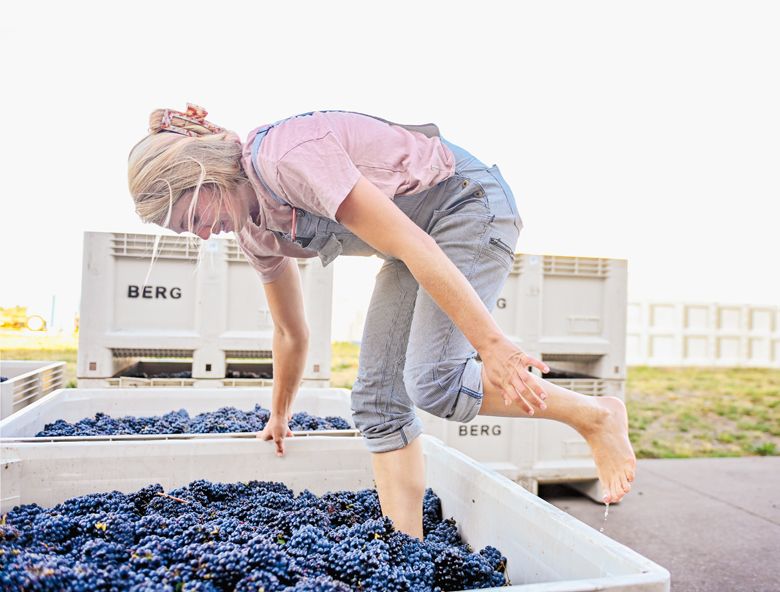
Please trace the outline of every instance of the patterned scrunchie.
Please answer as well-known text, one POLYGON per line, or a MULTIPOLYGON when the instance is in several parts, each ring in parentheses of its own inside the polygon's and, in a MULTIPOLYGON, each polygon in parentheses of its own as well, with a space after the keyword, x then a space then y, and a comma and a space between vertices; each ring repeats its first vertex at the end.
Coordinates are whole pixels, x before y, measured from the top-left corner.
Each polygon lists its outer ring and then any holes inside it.
POLYGON ((186 112, 182 112, 170 109, 164 109, 160 124, 152 125, 149 129, 149 133, 155 133, 167 131, 192 137, 196 137, 223 132, 225 129, 208 122, 205 118, 208 112, 202 107, 187 102, 187 108, 186 112))

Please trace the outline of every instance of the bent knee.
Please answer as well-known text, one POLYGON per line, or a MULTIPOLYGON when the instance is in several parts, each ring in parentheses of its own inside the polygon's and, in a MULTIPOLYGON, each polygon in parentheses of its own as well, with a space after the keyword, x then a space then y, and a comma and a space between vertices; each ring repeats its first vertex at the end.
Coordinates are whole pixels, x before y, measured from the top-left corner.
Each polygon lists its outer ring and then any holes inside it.
POLYGON ((407 367, 404 371, 404 383, 409 397, 419 409, 431 414, 448 420, 462 422, 471 421, 477 414, 482 403, 481 380, 478 369, 475 378, 472 364, 478 364, 472 360, 461 362, 445 362, 407 367))
POLYGON ((384 421, 375 416, 371 417, 364 414, 353 414, 353 419, 362 436, 369 451, 375 453, 388 452, 404 448, 423 433, 422 421, 412 412, 409 416, 397 417, 384 421))

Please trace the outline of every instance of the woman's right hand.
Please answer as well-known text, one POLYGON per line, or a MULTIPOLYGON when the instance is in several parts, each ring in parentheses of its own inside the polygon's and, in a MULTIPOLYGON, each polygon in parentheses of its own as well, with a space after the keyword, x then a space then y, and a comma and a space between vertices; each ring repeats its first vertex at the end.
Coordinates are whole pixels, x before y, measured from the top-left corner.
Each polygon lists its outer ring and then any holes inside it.
POLYGON ((273 440, 275 444, 277 456, 281 457, 284 453, 284 437, 294 437, 293 433, 290 429, 288 424, 289 418, 283 415, 278 415, 272 414, 269 419, 264 428, 257 437, 265 441, 273 440))
POLYGON ((547 396, 542 387, 528 370, 529 366, 536 368, 545 373, 550 371, 545 363, 526 354, 506 338, 502 338, 484 351, 479 352, 483 365, 486 380, 500 389, 506 405, 518 404, 530 415, 534 415, 534 407, 543 410, 547 409, 544 400, 547 396))

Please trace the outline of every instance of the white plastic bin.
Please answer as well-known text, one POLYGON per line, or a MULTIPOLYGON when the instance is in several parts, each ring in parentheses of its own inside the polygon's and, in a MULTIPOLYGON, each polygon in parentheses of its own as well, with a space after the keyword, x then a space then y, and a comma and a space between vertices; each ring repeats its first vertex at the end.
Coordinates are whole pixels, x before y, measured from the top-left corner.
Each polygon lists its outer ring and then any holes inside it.
MULTIPOLYGON (((229 434, 194 434, 82 436, 36 438, 35 434, 44 429, 45 425, 61 419, 71 423, 101 412, 113 417, 132 416, 155 416, 185 408, 191 418, 200 413, 214 411, 222 407, 231 406, 246 411, 253 409, 256 403, 270 410, 272 393, 270 388, 248 390, 239 388, 195 389, 62 389, 45 397, 6 420, 0 421, 0 442, 16 441, 63 442, 78 440, 94 441, 152 439, 181 439, 227 437, 229 434)), ((350 392, 344 389, 300 388, 293 403, 293 413, 304 411, 317 416, 340 416, 354 427, 350 407, 350 392)), ((352 430, 333 430, 326 433, 348 436, 359 436, 359 431, 352 430)))
MULTIPOLYGON (((272 444, 256 440, 220 439, 207 442, 190 440, 176 441, 117 442, 109 447, 93 442, 72 442, 53 449, 27 443, 4 445, 0 449, 3 479, 0 489, 3 513, 20 504, 35 503, 49 507, 77 495, 115 490, 131 492, 152 483, 159 483, 167 490, 183 486, 198 478, 227 483, 254 479, 282 481, 297 493, 306 488, 317 494, 343 489, 354 490, 373 487, 370 453, 359 439, 314 437, 287 440, 285 457, 276 457, 272 444)), ((552 592, 598 590, 661 592, 669 590, 669 571, 582 523, 437 440, 422 435, 427 484, 441 497, 443 516, 456 518, 463 539, 477 549, 493 544, 508 558, 507 571, 513 585, 503 589, 533 592, 552 592)))
MULTIPOLYGON (((233 239, 213 238, 207 241, 181 236, 161 236, 157 256, 146 284, 156 235, 86 232, 84 239, 79 349, 77 372, 80 387, 88 380, 113 378, 124 369, 140 360, 167 359, 188 360, 194 379, 224 379, 229 360, 271 358, 273 325, 261 281, 233 239)), ((323 268, 319 258, 298 260, 304 296, 304 306, 311 334, 304 378, 309 381, 320 381, 327 387, 330 376, 330 350, 333 267, 323 268)))
POLYGON ((626 317, 627 295, 627 260, 619 259, 518 253, 508 279, 498 299, 493 315, 502 330, 524 350, 538 352, 548 362, 575 362, 589 367, 586 373, 605 379, 625 379, 626 317))
POLYGON ((40 398, 53 391, 64 387, 65 367, 66 362, 0 360, 0 375, 9 379, 0 384, 0 420, 7 418, 40 398))
MULTIPOLYGON (((518 253, 508 279, 498 299, 493 315, 502 330, 527 353, 542 360, 559 373, 559 377, 544 376, 551 382, 586 395, 624 397, 626 376, 627 261, 622 259, 518 253)), ((426 428, 452 446, 474 457, 535 493, 540 482, 564 482, 576 484, 588 495, 598 500, 597 472, 589 448, 583 438, 568 426, 547 420, 478 417, 469 424, 454 424, 421 412, 426 428)))

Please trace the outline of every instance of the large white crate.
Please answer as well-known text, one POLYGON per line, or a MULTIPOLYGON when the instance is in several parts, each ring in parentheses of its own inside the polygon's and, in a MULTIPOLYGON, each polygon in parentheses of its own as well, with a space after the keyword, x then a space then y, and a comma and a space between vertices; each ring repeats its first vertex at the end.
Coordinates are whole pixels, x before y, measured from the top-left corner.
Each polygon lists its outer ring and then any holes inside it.
MULTIPOLYGON (((319 495, 332 490, 356 490, 373 487, 370 453, 359 439, 315 437, 288 440, 285 457, 276 457, 271 443, 255 440, 221 439, 206 441, 177 441, 115 442, 110 447, 96 442, 71 442, 52 450, 31 443, 4 445, 0 449, 3 479, 0 488, 3 513, 20 504, 34 503, 49 507, 75 496, 114 490, 131 492, 152 483, 160 483, 167 491, 199 479, 226 482, 270 480, 283 482, 298 494, 305 488, 319 495)), ((669 571, 609 538, 438 441, 422 435, 427 484, 441 497, 443 516, 456 518, 462 538, 477 550, 493 544, 508 558, 507 571, 513 585, 503 589, 530 592, 553 592, 599 590, 658 592, 669 591, 669 571)))
MULTIPOLYGON (((619 259, 517 253, 513 267, 492 314, 502 330, 527 353, 545 361, 553 370, 562 371, 557 378, 545 377, 551 382, 583 394, 625 397, 626 351, 627 260, 619 259)), ((598 500, 597 470, 587 443, 575 430, 563 424, 547 420, 478 417, 469 424, 456 424, 421 412, 426 428, 452 446, 470 455, 535 493, 540 482, 564 482, 576 484, 588 495, 598 500)))
MULTIPOLYGON (((273 323, 261 282, 233 239, 213 238, 207 241, 182 236, 161 236, 156 260, 149 271, 156 235, 86 232, 84 241, 79 349, 77 372, 80 381, 112 378, 136 361, 162 358, 191 360, 193 379, 224 379, 227 364, 233 359, 266 359, 272 356, 273 323)), ((303 377, 308 381, 319 381, 327 386, 330 376, 330 348, 332 292, 332 268, 323 268, 318 258, 299 260, 306 316, 310 329, 309 351, 303 377)))
POLYGON ((538 352, 548 362, 562 362, 570 369, 606 379, 626 379, 625 353, 626 341, 627 261, 622 259, 614 259, 518 253, 508 279, 499 297, 493 315, 503 332, 524 350, 538 352))
MULTIPOLYGON (((221 407, 230 406, 246 411, 253 409, 256 403, 267 409, 271 408, 272 392, 271 388, 255 389, 230 388, 200 389, 185 388, 175 389, 117 389, 63 389, 52 393, 10 417, 0 422, 0 442, 18 441, 63 442, 78 440, 94 441, 152 439, 181 439, 227 437, 227 434, 196 434, 83 436, 35 438, 35 434, 44 429, 45 425, 61 419, 72 423, 100 412, 113 417, 132 416, 155 416, 185 408, 191 418, 200 413, 215 411, 221 407)), ((327 432, 350 436, 358 436, 359 432, 354 429, 350 406, 350 393, 347 389, 327 388, 301 388, 296 395, 292 409, 294 413, 304 411, 317 416, 341 416, 352 426, 353 430, 336 430, 327 432)))
POLYGON ((780 368, 780 306, 691 302, 644 301, 629 303, 627 332, 628 348, 628 363, 634 365, 663 366, 735 366, 780 368))
POLYGON ((64 386, 65 362, 0 360, 0 375, 9 378, 0 384, 0 420, 4 419, 49 393, 64 386))

